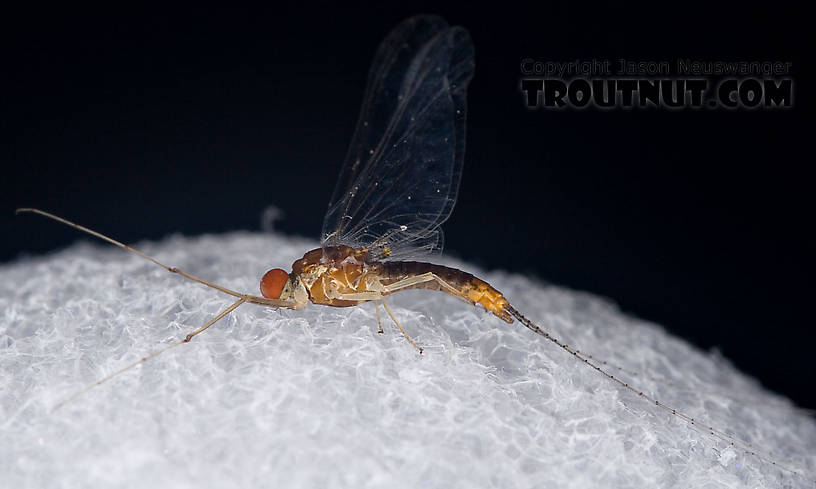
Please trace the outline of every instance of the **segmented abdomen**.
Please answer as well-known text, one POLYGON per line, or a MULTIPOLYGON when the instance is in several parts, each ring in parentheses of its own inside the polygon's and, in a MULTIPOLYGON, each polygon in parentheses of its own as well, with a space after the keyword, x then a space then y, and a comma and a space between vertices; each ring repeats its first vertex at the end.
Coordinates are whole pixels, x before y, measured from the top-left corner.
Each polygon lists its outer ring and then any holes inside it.
POLYGON ((457 269, 429 263, 407 261, 403 261, 378 263, 382 268, 379 274, 384 285, 390 285, 406 278, 431 273, 450 287, 447 287, 436 280, 422 282, 405 288, 418 289, 438 290, 448 293, 473 304, 478 304, 498 317, 511 324, 513 320, 506 308, 509 304, 500 292, 484 281, 468 273, 457 269))

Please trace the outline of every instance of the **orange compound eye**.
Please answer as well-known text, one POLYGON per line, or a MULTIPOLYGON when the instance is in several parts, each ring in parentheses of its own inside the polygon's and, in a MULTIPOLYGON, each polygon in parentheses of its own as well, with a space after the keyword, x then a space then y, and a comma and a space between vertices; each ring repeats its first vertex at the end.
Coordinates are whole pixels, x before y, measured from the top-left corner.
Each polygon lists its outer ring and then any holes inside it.
POLYGON ((265 273, 261 280, 260 285, 261 294, 266 298, 271 299, 279 299, 282 291, 289 277, 288 273, 281 269, 272 269, 265 273))

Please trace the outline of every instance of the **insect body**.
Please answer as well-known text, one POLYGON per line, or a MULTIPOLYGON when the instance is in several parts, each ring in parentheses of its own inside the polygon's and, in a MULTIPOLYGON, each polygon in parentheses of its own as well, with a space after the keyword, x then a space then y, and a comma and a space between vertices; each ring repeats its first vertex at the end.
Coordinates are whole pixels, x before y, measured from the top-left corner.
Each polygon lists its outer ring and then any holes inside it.
POLYGON ((260 282, 262 295, 270 299, 292 299, 294 309, 305 307, 306 298, 316 304, 338 307, 354 306, 368 301, 379 300, 383 297, 402 290, 415 289, 440 290, 471 304, 478 304, 508 323, 514 322, 505 309, 508 303, 501 293, 485 282, 461 270, 429 263, 410 261, 383 262, 369 261, 367 251, 344 246, 335 246, 324 249, 320 248, 307 252, 304 257, 294 262, 291 275, 280 269, 273 269, 266 273, 260 282))
POLYGON ((478 304, 508 323, 514 322, 506 309, 509 304, 502 294, 486 282, 460 270, 430 263, 407 261, 378 262, 369 260, 367 249, 358 249, 343 245, 311 250, 294 263, 290 275, 281 269, 272 269, 263 276, 260 286, 262 295, 268 299, 290 301, 292 309, 302 309, 309 300, 315 304, 339 307, 355 306, 368 301, 381 301, 394 321, 410 343, 422 351, 407 335, 386 304, 383 297, 402 290, 415 289, 439 290, 474 305, 478 304))
POLYGON ((182 339, 98 381, 61 404, 147 360, 187 342, 245 302, 277 308, 302 309, 309 303, 343 308, 371 302, 382 306, 409 342, 422 352, 422 348, 410 339, 390 309, 385 297, 406 289, 440 290, 472 305, 478 305, 509 324, 516 320, 635 395, 725 442, 754 454, 752 447, 724 432, 703 424, 619 379, 609 371, 605 364, 554 337, 517 311, 503 294, 484 281, 464 271, 416 260, 442 251, 443 241, 440 226, 449 217, 456 199, 464 157, 466 89, 473 72, 473 46, 465 29, 450 26, 438 17, 424 16, 405 20, 388 35, 375 54, 357 127, 323 223, 321 247, 310 251, 293 263, 291 273, 278 268, 267 271, 260 283, 261 296, 240 293, 166 265, 121 242, 47 212, 35 209, 21 209, 17 212, 33 212, 66 224, 137 254, 174 273, 233 296, 236 300, 217 316, 182 339))

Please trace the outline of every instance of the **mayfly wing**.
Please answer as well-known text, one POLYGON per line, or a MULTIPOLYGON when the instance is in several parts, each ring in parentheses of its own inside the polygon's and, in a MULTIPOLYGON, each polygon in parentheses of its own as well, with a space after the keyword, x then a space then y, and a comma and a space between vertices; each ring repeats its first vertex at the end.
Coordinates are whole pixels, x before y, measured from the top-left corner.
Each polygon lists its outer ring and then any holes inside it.
POLYGON ((456 200, 465 149, 466 90, 474 69, 472 42, 467 31, 459 27, 450 27, 443 19, 433 16, 417 16, 402 22, 383 41, 376 52, 369 75, 364 100, 355 133, 324 220, 322 235, 323 247, 341 244, 368 248, 371 255, 378 259, 402 259, 441 251, 443 242, 440 226, 449 216, 456 200))

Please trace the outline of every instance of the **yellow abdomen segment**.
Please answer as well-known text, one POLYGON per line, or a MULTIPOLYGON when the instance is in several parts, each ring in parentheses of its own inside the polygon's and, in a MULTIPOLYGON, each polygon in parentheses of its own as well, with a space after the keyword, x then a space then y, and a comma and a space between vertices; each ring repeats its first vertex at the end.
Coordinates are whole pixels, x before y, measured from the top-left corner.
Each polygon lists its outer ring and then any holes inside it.
POLYGON ((506 312, 505 308, 509 303, 501 293, 485 282, 474 277, 470 282, 463 287, 463 291, 466 297, 473 302, 480 305, 498 317, 509 323, 513 322, 512 317, 506 312))

